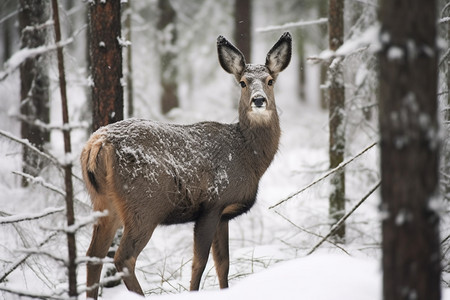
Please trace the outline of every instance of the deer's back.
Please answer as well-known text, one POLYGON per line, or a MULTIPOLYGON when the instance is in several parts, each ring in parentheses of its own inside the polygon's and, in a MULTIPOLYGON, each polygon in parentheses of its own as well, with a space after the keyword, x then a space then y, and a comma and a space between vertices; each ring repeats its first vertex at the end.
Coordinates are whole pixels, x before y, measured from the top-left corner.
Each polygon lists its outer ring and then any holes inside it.
POLYGON ((194 221, 202 211, 215 206, 220 210, 236 202, 245 202, 244 206, 239 206, 229 217, 237 215, 249 209, 254 201, 258 184, 245 158, 245 142, 237 124, 224 124, 209 122, 185 125, 164 124, 147 120, 131 119, 108 125, 106 132, 106 142, 112 144, 115 151, 115 163, 114 176, 116 188, 129 204, 129 209, 135 210, 137 214, 145 207, 159 212, 159 222, 168 224, 194 221))

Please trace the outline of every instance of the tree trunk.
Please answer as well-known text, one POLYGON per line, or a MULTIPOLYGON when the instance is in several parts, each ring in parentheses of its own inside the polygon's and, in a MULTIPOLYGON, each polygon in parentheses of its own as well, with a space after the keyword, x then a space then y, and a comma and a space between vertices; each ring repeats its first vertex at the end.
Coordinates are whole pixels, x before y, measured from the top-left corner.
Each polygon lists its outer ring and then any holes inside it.
POLYGON ((306 63, 305 54, 305 43, 304 39, 305 36, 302 29, 300 29, 302 28, 298 29, 298 35, 297 48, 299 64, 298 67, 299 71, 298 76, 299 74, 299 96, 301 101, 305 101, 306 99, 305 85, 306 73, 306 69, 305 71, 306 66, 305 61, 306 63))
MULTIPOLYGON (((320 64, 320 105, 322 109, 326 109, 328 105, 328 87, 325 87, 327 83, 327 64, 320 64)), ((323 50, 327 47, 325 41, 328 34, 328 25, 319 25, 321 35, 321 39, 319 38, 320 42, 319 43, 319 48, 323 50)), ((324 18, 328 16, 328 11, 327 0, 317 0, 319 14, 319 18, 324 18)))
MULTIPOLYGON (((67 232, 68 258, 68 275, 69 297, 78 297, 77 288, 77 278, 76 245, 75 232, 67 232)), ((65 193, 67 226, 70 227, 75 223, 73 199, 72 164, 67 162, 64 166, 65 180, 65 193)), ((57 54, 58 68, 61 100, 62 104, 62 113, 63 125, 69 125, 68 103, 67 98, 65 73, 63 52, 63 48, 57 48, 57 54)), ((55 40, 57 43, 61 41, 61 31, 59 17, 58 4, 57 0, 52 0, 53 17, 55 32, 55 40)), ((70 130, 64 130, 63 133, 65 155, 71 155, 71 141, 70 130)))
POLYGON ((159 43, 160 49, 160 81, 162 89, 161 100, 161 109, 164 114, 168 113, 170 110, 179 106, 179 102, 177 93, 178 91, 178 69, 176 63, 176 56, 177 32, 175 24, 176 18, 176 13, 169 0, 158 0, 158 6, 160 14, 157 25, 160 35, 160 39, 159 43))
MULTIPOLYGON (((100 127, 122 120, 124 116, 123 109, 123 87, 121 82, 123 78, 122 65, 122 49, 118 38, 121 37, 121 5, 119 0, 111 1, 106 1, 98 0, 90 5, 89 30, 89 48, 90 50, 89 61, 91 68, 93 83, 91 100, 93 109, 93 132, 100 127)), ((119 278, 116 282, 111 281, 109 286, 115 286, 121 283, 119 278)), ((115 274, 116 270, 113 266, 109 273, 115 274)), ((116 234, 114 242, 118 245, 119 241, 116 234)))
MULTIPOLYGON (((444 130, 446 133, 443 149, 445 157, 444 158, 444 166, 443 170, 445 174, 443 177, 445 198, 448 201, 450 201, 450 131, 447 129, 450 129, 450 55, 449 55, 446 62, 447 66, 447 72, 446 76, 447 82, 447 103, 445 109, 444 117, 445 125, 447 130, 444 130)), ((447 25, 447 38, 448 48, 450 51, 450 22, 447 25)), ((447 10, 447 15, 450 15, 450 7, 447 10)))
POLYGON ((237 48, 242 52, 245 58, 247 63, 251 63, 251 39, 252 41, 251 30, 252 19, 251 15, 252 5, 252 0, 235 0, 235 18, 234 39, 236 43, 237 48))
MULTIPOLYGON (((330 85, 329 90, 329 149, 330 169, 336 168, 339 164, 343 162, 345 150, 345 91, 341 58, 335 58, 328 68, 330 85)), ((345 172, 343 168, 331 176, 331 191, 329 199, 329 215, 334 224, 345 215, 345 172)), ((338 49, 343 43, 344 24, 343 20, 344 0, 329 0, 329 48, 334 51, 338 49)), ((335 239, 344 243, 345 237, 345 224, 342 224, 340 228, 334 235, 335 239)))
MULTIPOLYGON (((44 144, 50 140, 50 133, 41 127, 36 125, 36 122, 42 122, 48 124, 50 119, 49 104, 49 80, 47 67, 48 63, 45 53, 25 60, 20 67, 21 91, 21 103, 20 110, 22 122, 21 123, 21 136, 37 147, 38 149, 43 150, 44 144)), ((47 31, 46 26, 40 26, 49 20, 50 14, 50 9, 48 1, 20 0, 19 17, 19 25, 21 32, 21 48, 35 48, 46 44, 47 36, 47 31)), ((26 147, 23 148, 23 172, 32 175, 36 177, 43 166, 42 161, 26 147)), ((22 184, 26 187, 27 183, 25 179, 22 184)))
POLYGON ((91 70, 93 82, 92 91, 93 115, 93 129, 94 131, 100 127, 123 119, 123 97, 122 76, 122 49, 118 39, 121 35, 120 0, 111 1, 93 0, 90 6, 90 16, 89 20, 90 34, 90 54, 91 70))
POLYGON ((379 114, 381 137, 382 206, 384 218, 382 223, 383 237, 383 292, 384 300, 414 299, 419 300, 440 300, 440 256, 439 217, 431 203, 438 192, 439 134, 437 116, 437 64, 438 52, 436 48, 436 0, 430 0, 382 0, 380 4, 381 37, 382 49, 379 54, 379 78, 380 82, 379 97, 379 114))

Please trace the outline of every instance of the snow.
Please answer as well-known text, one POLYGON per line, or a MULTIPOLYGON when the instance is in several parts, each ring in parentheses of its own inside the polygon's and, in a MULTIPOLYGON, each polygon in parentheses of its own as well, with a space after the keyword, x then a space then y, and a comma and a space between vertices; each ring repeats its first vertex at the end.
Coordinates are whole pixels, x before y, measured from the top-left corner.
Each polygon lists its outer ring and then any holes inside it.
MULTIPOLYGON (((250 212, 230 222, 230 289, 220 290, 211 257, 201 281, 201 291, 196 293, 185 292, 189 286, 191 265, 193 224, 158 227, 137 261, 137 278, 149 297, 160 299, 309 299, 314 300, 381 299, 381 276, 380 225, 387 212, 379 209, 380 201, 378 191, 369 197, 347 221, 347 242, 338 248, 327 242, 311 255, 305 256, 329 231, 328 208, 329 182, 321 179, 329 174, 328 149, 328 112, 320 109, 318 103, 319 87, 317 66, 307 65, 307 94, 304 102, 297 97, 298 77, 296 68, 299 58, 295 55, 290 65, 279 77, 274 87, 282 129, 281 146, 272 164, 261 180, 256 204, 250 212)), ((180 71, 180 107, 165 118, 157 112, 158 79, 157 56, 153 56, 155 35, 143 30, 154 25, 136 15, 139 29, 133 38, 134 70, 137 116, 169 122, 188 124, 207 120, 228 123, 237 122, 237 113, 234 107, 238 91, 232 77, 221 70, 217 62, 215 39, 220 33, 231 37, 230 7, 217 6, 215 1, 207 1, 199 9, 198 22, 181 36, 178 50, 183 56, 178 61, 183 67, 180 71), (205 26, 200 17, 210 20, 221 20, 220 30, 205 26)), ((48 188, 64 193, 61 173, 51 164, 33 181, 46 187, 32 185, 26 189, 20 187, 21 177, 10 174, 21 169, 21 146, 2 136, 0 142, 0 210, 14 215, 10 218, 1 214, 0 222, 41 215, 63 206, 63 198, 48 188)), ((90 241, 92 227, 83 225, 94 222, 100 214, 91 214, 88 195, 81 181, 74 178, 74 193, 76 201, 76 224, 68 229, 63 213, 56 213, 41 219, 0 226, 0 274, 25 254, 17 249, 34 249, 46 239, 49 229, 77 230, 78 262, 86 261, 85 253, 90 241)), ((379 179, 379 151, 374 143, 378 138, 376 118, 359 122, 357 110, 348 112, 346 159, 345 163, 348 208, 356 204, 379 179)), ((32 257, 9 275, 0 287, 33 292, 51 296, 66 289, 67 275, 63 266, 41 255, 32 257)), ((68 85, 72 129, 73 153, 63 155, 60 132, 54 135, 48 150, 62 161, 73 161, 75 175, 80 174, 77 156, 87 137, 76 125, 86 104, 82 88, 68 85)), ((369 51, 375 51, 381 42, 388 42, 389 35, 384 33, 379 36, 379 28, 375 26, 361 36, 350 39, 337 52, 323 51, 322 58, 359 53, 359 48, 369 46, 369 51)), ((17 106, 19 76, 11 76, 0 84, 1 112, 17 106), (14 87, 7 91, 6 84, 14 87)), ((279 36, 268 33, 254 35, 253 62, 264 62, 266 52, 279 36)), ((43 253, 55 253, 60 257, 66 257, 65 231, 61 232, 42 247, 43 253)), ((143 299, 121 286, 104 290, 101 299, 143 299)), ((24 49, 11 58, 6 72, 10 72, 35 50, 24 49)), ((364 63, 357 68, 355 83, 365 85, 372 70, 364 63)), ((267 0, 259 10, 253 27, 264 28, 268 20, 264 14, 272 3, 267 0)), ((447 205, 437 196, 429 205, 446 217, 447 205)), ((18 124, 5 115, 0 126, 18 134, 18 124)), ((85 264, 78 267, 78 282, 81 291, 85 285, 85 264)), ((219 172, 219 179, 225 182, 229 179, 227 172, 219 172)), ((8 293, 0 291, 0 298, 18 299, 8 293)), ((236 156, 226 152, 224 158, 227 162, 235 160, 236 156)), ((443 289, 443 299, 450 300, 450 289, 443 289)), ((406 221, 406 214, 396 216, 399 225, 406 221)), ((92 77, 78 75, 92 87, 92 77)), ((139 148, 124 148, 139 157, 139 148)), ((51 127, 57 128, 58 119, 52 115, 51 127)), ((399 123, 402 117, 399 112, 391 117, 399 123)), ((317 49, 308 45, 308 53, 319 53, 317 49)), ((422 124, 426 128, 426 116, 419 116, 422 124)), ((44 52, 55 49, 49 46, 37 50, 44 52)), ((136 5, 148 9, 147 4, 137 1, 136 5)), ((61 112, 53 101, 52 112, 61 112)), ((71 56, 70 61, 76 65, 81 63, 71 56)), ((274 24, 289 24, 275 19, 274 24)), ((303 28, 312 32, 317 26, 303 28)), ((165 32, 164 40, 170 38, 169 32, 165 32)), ((444 281, 449 278, 448 273, 443 273, 444 281)), ((74 74, 69 65, 67 73, 74 74)), ((406 141, 399 139, 399 147, 406 141)), ((59 93, 55 86, 52 93, 59 93)), ((441 235, 447 237, 448 230, 441 235)))
MULTIPOLYGON (((226 290, 187 292, 175 295, 153 296, 152 298, 160 300, 193 299, 197 300, 256 299, 262 300, 285 299, 320 300, 381 300, 381 273, 379 264, 376 260, 351 257, 343 254, 334 254, 320 253, 277 264, 270 268, 253 275, 243 280, 226 290)), ((112 300, 137 300, 143 298, 127 291, 123 291, 111 297, 112 300)))
POLYGON ((399 60, 403 58, 404 56, 404 51, 399 47, 393 46, 389 48, 387 57, 388 57, 389 60, 399 60))

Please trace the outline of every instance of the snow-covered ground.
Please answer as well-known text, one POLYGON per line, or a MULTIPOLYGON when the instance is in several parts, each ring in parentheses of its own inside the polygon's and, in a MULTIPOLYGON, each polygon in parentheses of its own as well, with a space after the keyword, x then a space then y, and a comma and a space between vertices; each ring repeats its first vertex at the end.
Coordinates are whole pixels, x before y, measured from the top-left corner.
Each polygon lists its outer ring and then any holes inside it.
MULTIPOLYGON (((201 291, 197 293, 188 293, 192 253, 193 224, 158 227, 138 259, 136 273, 146 295, 160 299, 272 299, 348 300, 352 299, 381 300, 381 286, 380 243, 381 239, 378 191, 369 197, 346 222, 346 242, 337 246, 326 242, 313 255, 305 256, 331 228, 328 213, 329 184, 327 180, 322 180, 274 209, 269 208, 322 176, 328 169, 328 112, 319 108, 318 66, 307 65, 306 99, 300 100, 298 95, 297 58, 295 54, 290 66, 279 77, 275 87, 282 131, 280 148, 272 164, 262 179, 256 204, 248 213, 230 222, 230 289, 220 291, 212 260, 209 261, 202 278, 201 291)), ((195 58, 202 63, 193 64, 192 68, 215 64, 217 72, 207 73, 200 79, 194 75, 190 89, 181 83, 181 108, 171 112, 168 118, 156 117, 166 122, 189 123, 208 120, 223 122, 234 122, 238 119, 235 107, 239 88, 231 76, 220 69, 215 52, 215 39, 203 47, 206 53, 213 53, 213 59, 208 60, 201 56, 195 58)), ((0 213, 31 215, 65 205, 62 197, 39 186, 20 187, 20 177, 11 173, 21 170, 21 148, 12 142, 0 137, 0 213)), ((62 264, 53 260, 51 256, 65 259, 66 253, 64 234, 60 234, 40 248, 50 255, 33 255, 22 265, 10 274, 0 286, 42 294, 51 294, 67 287, 66 271, 62 264)), ((25 254, 24 248, 36 248, 55 228, 62 228, 65 223, 64 215, 60 213, 42 219, 12 224, 0 225, 0 275, 25 254)), ((374 146, 346 167, 347 209, 358 202, 380 179, 378 168, 378 148, 374 146)), ((348 113, 346 158, 351 158, 377 140, 376 110, 372 120, 366 121, 359 110, 349 107, 348 113)), ((149 92, 157 72, 148 70, 150 56, 140 55, 140 61, 135 61, 137 117, 155 118, 155 90, 149 92)), ((16 73, 6 82, 0 83, 0 129, 19 135, 18 122, 9 116, 18 112, 17 104, 19 79, 16 73)), ((254 62, 263 62, 267 51, 280 34, 255 34, 254 62)), ((75 179, 76 213, 78 221, 90 214, 89 200, 82 183, 75 179)), ((70 113, 79 115, 85 104, 82 87, 69 86, 70 113)), ((102 290, 102 299, 142 299, 122 286, 102 290)), ((77 232, 77 256, 83 256, 89 244, 92 229, 88 226, 77 232)), ((63 186, 61 173, 53 168, 45 168, 41 178, 57 187, 63 186)), ((52 134, 52 143, 48 148, 57 156, 64 151, 60 131, 52 134)), ((57 124, 60 117, 58 93, 55 87, 52 105, 52 122, 57 124)), ((74 153, 78 153, 87 137, 79 132, 73 132, 74 153)), ((85 283, 85 265, 78 268, 78 282, 81 290, 85 283)), ((9 293, 0 291, 0 299, 19 299, 9 293)), ((147 48, 136 42, 135 52, 146 52, 147 48)), ((442 298, 450 300, 449 289, 444 289, 442 298)), ((79 165, 75 165, 75 173, 79 175, 79 165)), ((266 18, 257 18, 260 24, 266 18)))

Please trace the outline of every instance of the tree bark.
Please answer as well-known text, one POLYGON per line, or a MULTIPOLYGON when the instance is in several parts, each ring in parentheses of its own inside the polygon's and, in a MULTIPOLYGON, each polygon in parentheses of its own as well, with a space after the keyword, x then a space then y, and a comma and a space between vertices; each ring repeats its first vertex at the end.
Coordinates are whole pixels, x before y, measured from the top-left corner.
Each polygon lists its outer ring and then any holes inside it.
POLYGON ((94 131, 100 127, 123 119, 122 53, 122 49, 118 39, 121 37, 121 27, 120 0, 115 0, 109 1, 93 0, 89 8, 90 16, 89 20, 90 36, 90 54, 91 70, 93 82, 92 92, 93 114, 93 122, 92 126, 94 131))
MULTIPOLYGON (((341 58, 335 58, 329 67, 328 71, 330 84, 329 89, 329 149, 330 169, 336 168, 339 164, 343 162, 345 150, 345 91, 341 58)), ((331 177, 331 189, 329 200, 329 215, 334 225, 338 221, 345 215, 345 170, 343 168, 331 177)), ((343 20, 344 4, 344 0, 329 0, 329 49, 335 51, 343 44, 344 24, 343 20)), ((344 242, 345 238, 345 223, 338 229, 333 237, 338 241, 344 242)))
POLYGON ((380 67, 379 112, 381 139, 382 208, 384 217, 382 224, 383 236, 383 292, 384 300, 414 299, 419 300, 440 300, 440 257, 439 216, 433 208, 432 202, 438 191, 439 140, 437 114, 437 64, 438 52, 436 48, 436 0, 431 0, 381 0, 379 15, 381 26, 380 40, 382 44, 382 49, 379 54, 380 67))
POLYGON ((161 100, 161 109, 163 114, 167 114, 170 110, 179 106, 178 94, 178 69, 176 63, 176 54, 175 50, 177 41, 177 32, 175 24, 176 18, 176 13, 169 0, 158 0, 158 6, 160 14, 159 19, 157 24, 157 28, 160 34, 160 59, 161 63, 160 68, 160 81, 162 89, 161 100))
POLYGON ((251 43, 252 37, 251 33, 252 21, 252 0, 235 0, 235 20, 234 37, 236 44, 237 48, 242 52, 245 58, 247 63, 251 63, 251 43))
MULTIPOLYGON (((47 66, 48 65, 46 55, 42 54, 25 60, 20 67, 20 75, 21 85, 20 89, 21 99, 20 111, 22 120, 21 125, 21 136, 42 151, 45 143, 49 142, 50 138, 50 133, 41 127, 36 125, 36 121, 48 124, 50 119, 49 100, 49 80, 47 66)), ((19 15, 19 25, 21 32, 21 48, 34 48, 45 45, 47 40, 47 27, 43 24, 48 21, 50 16, 50 9, 48 1, 20 0, 19 15)), ((42 161, 25 147, 23 150, 23 172, 35 176, 37 176, 43 165, 42 161)), ((21 182, 24 186, 28 185, 25 179, 21 182)))

